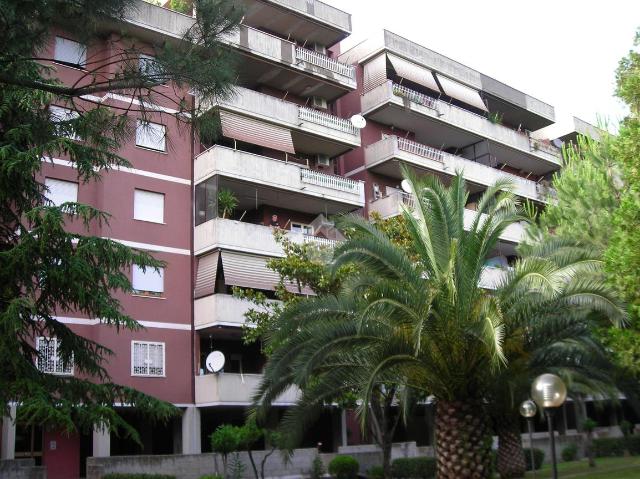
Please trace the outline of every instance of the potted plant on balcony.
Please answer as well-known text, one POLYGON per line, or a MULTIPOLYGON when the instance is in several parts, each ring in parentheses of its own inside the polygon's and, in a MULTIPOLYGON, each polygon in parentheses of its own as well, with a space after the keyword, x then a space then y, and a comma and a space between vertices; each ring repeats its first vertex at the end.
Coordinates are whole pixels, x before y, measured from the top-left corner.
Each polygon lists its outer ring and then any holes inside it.
POLYGON ((238 200, 234 194, 231 190, 221 188, 218 193, 217 199, 218 201, 218 216, 224 219, 231 216, 238 204, 238 200))

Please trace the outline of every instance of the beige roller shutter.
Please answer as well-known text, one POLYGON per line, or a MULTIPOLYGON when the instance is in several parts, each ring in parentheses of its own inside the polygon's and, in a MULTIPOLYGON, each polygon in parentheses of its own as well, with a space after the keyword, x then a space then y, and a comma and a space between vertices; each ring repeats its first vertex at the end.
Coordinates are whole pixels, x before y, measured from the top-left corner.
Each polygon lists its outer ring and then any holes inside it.
POLYGON ((442 88, 445 94, 462 102, 482 110, 488 111, 478 91, 460 83, 438 74, 436 74, 442 88))
POLYGON ((220 111, 220 116, 222 127, 222 131, 224 136, 245 142, 289 153, 295 153, 291 132, 286 128, 274 125, 264 122, 225 111, 220 111))
POLYGON ((386 82, 387 78, 386 65, 386 55, 383 53, 364 64, 363 70, 363 92, 367 92, 386 82))
POLYGON ((216 252, 200 257, 198 261, 195 287, 194 290, 194 297, 197 298, 213 294, 215 291, 215 282, 217 274, 219 252, 216 252))
POLYGON ((397 75, 408 80, 431 89, 437 92, 440 91, 436 81, 431 70, 413 63, 397 56, 388 53, 388 57, 397 75))

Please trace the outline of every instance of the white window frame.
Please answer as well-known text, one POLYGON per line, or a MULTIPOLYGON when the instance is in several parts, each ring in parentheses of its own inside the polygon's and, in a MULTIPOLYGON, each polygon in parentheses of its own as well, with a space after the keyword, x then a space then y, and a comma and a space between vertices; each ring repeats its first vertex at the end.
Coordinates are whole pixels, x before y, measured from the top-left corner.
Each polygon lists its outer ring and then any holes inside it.
POLYGON ((165 291, 165 267, 158 267, 159 273, 156 272, 155 268, 151 267, 147 267, 145 272, 142 272, 142 268, 140 266, 133 264, 131 268, 132 279, 131 279, 133 294, 142 296, 159 297, 164 297, 165 291), (136 271, 143 275, 152 274, 159 274, 160 278, 162 282, 162 290, 160 291, 147 290, 139 289, 135 288, 134 277, 135 279, 136 271))
POLYGON ((74 40, 58 36, 55 37, 54 56, 54 61, 57 63, 72 67, 74 68, 85 69, 86 63, 87 46, 74 40), (69 48, 73 47, 78 56, 76 59, 66 58, 62 55, 61 49, 66 43, 69 48))
POLYGON ((145 341, 131 340, 131 376, 140 377, 166 377, 166 342, 145 341), (162 374, 151 374, 150 371, 149 347, 150 346, 160 346, 162 349, 162 374), (146 373, 135 372, 135 367, 143 367, 141 366, 136 366, 135 361, 135 350, 136 346, 146 346, 146 350, 147 352, 145 361, 146 365, 146 373))
POLYGON ((166 125, 152 122, 146 122, 142 120, 137 120, 136 131, 136 146, 147 149, 164 152, 166 151, 166 136, 167 134, 166 125), (161 127, 162 131, 162 137, 155 138, 156 143, 152 143, 153 140, 152 135, 158 135, 154 131, 154 127, 161 127))
MULTIPOLYGON (((36 340, 36 349, 38 352, 38 356, 36 360, 36 366, 42 373, 64 376, 73 376, 74 372, 74 367, 73 356, 70 365, 65 365, 62 361, 58 353, 59 342, 57 338, 37 337, 36 340), (40 362, 41 360, 41 345, 44 340, 49 343, 53 343, 53 351, 51 360, 53 365, 53 370, 48 370, 41 368, 40 362)), ((44 362, 49 362, 49 358, 44 358, 44 362)))
POLYGON ((52 202, 54 206, 59 206, 65 202, 78 202, 78 195, 79 183, 77 182, 66 180, 50 177, 45 177, 44 185, 50 190, 44 195, 52 202), (73 198, 66 199, 62 202, 54 201, 55 198, 51 198, 52 192, 52 182, 63 183, 75 186, 75 194, 73 198))
MULTIPOLYGON (((74 120, 79 118, 80 114, 76 111, 72 110, 68 108, 56 105, 49 105, 49 111, 51 120, 55 125, 55 123, 66 122, 74 120)), ((73 140, 80 141, 81 137, 74 131, 69 135, 64 135, 59 131, 60 127, 56 125, 57 133, 68 138, 73 140)))
POLYGON ((300 233, 306 236, 313 236, 314 232, 313 231, 313 227, 309 224, 302 223, 298 222, 291 222, 291 225, 290 230, 295 233, 300 233), (307 230, 305 233, 305 229, 307 230))
POLYGON ((135 188, 134 191, 134 212, 133 217, 135 220, 155 223, 160 224, 164 224, 165 210, 165 201, 166 197, 164 193, 135 188), (145 194, 148 199, 155 196, 156 199, 161 199, 161 208, 155 208, 149 211, 154 212, 159 209, 161 210, 160 217, 155 217, 154 214, 144 216, 148 212, 143 209, 143 203, 145 194))

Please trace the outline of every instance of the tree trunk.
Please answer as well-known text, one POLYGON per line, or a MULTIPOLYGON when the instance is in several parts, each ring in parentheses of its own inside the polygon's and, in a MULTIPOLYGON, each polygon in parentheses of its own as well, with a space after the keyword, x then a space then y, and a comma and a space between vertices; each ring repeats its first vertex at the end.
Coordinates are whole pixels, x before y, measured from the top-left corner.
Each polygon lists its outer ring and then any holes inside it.
POLYGON ((382 445, 383 461, 382 460, 383 475, 384 479, 391 479, 392 477, 391 468, 391 464, 392 442, 388 441, 382 445))
POLYGON ((491 436, 487 421, 487 417, 480 402, 464 401, 445 401, 439 400, 437 404, 436 419, 436 440, 437 474, 438 479, 478 479, 491 478, 491 436))
POLYGON ((254 473, 255 479, 259 479, 259 476, 257 468, 252 454, 252 450, 250 449, 247 450, 247 451, 250 461, 252 468, 254 473))
POLYGON ((499 424, 497 428, 498 440, 497 467, 501 479, 521 478, 525 476, 526 464, 522 443, 521 436, 517 422, 508 422, 510 423, 499 424))

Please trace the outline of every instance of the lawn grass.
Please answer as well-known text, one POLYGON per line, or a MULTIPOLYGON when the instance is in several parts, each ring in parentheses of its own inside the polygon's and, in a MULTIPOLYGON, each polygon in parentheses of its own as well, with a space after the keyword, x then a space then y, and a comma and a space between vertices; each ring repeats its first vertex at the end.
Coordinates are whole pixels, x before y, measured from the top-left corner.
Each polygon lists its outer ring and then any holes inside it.
MULTIPOLYGON (((596 458, 596 468, 590 468, 586 460, 571 462, 558 463, 558 473, 559 479, 640 479, 640 456, 635 457, 622 458, 596 458)), ((551 467, 547 464, 541 470, 537 471, 535 477, 538 479, 546 479, 551 478, 551 467)), ((530 472, 526 474, 526 478, 533 478, 534 474, 530 472)))

